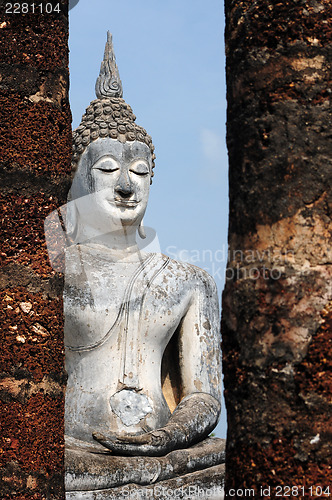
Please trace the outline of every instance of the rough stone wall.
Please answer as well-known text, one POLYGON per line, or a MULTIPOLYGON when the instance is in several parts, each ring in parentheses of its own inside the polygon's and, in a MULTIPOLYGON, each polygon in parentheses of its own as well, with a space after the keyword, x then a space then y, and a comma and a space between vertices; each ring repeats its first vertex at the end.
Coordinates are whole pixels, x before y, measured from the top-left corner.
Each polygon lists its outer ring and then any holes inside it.
POLYGON ((44 234, 44 219, 50 212, 65 202, 70 180, 71 138, 71 118, 68 100, 68 1, 60 1, 61 13, 53 13, 5 14, 5 2, 1 1, 0 40, 1 53, 0 68, 0 126, 1 246, 0 290, 1 310, 0 395, 1 432, 0 457, 0 499, 63 499, 63 458, 64 454, 63 433, 64 389, 65 385, 62 304, 62 277, 52 270, 48 260, 44 234))
POLYGON ((226 490, 255 488, 257 497, 263 496, 261 486, 265 489, 265 498, 287 497, 287 490, 275 487, 299 486, 298 495, 294 489, 292 498, 328 498, 312 487, 332 486, 331 455, 332 336, 331 269, 331 119, 332 5, 330 0, 225 0, 226 23, 228 125, 227 139, 230 165, 230 209, 228 278, 223 297, 223 340, 225 392, 229 426, 226 465, 226 490))

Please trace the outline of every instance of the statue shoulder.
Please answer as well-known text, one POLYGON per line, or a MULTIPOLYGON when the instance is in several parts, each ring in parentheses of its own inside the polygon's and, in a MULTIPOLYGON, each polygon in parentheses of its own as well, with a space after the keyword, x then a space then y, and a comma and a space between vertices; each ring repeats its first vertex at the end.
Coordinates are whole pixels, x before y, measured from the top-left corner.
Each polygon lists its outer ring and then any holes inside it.
POLYGON ((185 280, 186 283, 197 288, 201 288, 209 295, 213 295, 217 293, 217 289, 216 284, 214 280, 210 274, 205 270, 194 265, 188 262, 178 261, 167 256, 163 254, 160 254, 160 258, 163 262, 167 262, 166 267, 168 271, 172 272, 172 274, 180 280, 185 280))

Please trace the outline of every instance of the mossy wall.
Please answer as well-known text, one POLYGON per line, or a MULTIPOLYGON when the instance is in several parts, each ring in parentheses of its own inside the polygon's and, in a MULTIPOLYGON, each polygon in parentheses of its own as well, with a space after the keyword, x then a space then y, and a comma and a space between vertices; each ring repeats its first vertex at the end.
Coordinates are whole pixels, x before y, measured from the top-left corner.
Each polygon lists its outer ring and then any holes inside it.
POLYGON ((68 1, 59 1, 60 12, 47 13, 5 14, 5 2, 1 2, 0 39, 1 58, 0 63, 0 193, 2 211, 0 289, 1 308, 0 397, 1 430, 0 481, 0 498, 5 499, 64 499, 63 476, 64 443, 63 439, 64 391, 65 382, 64 363, 62 296, 62 276, 52 269, 49 263, 44 232, 44 222, 47 215, 65 202, 71 175, 71 117, 68 99, 68 1))
POLYGON ((228 414, 228 434, 226 472, 226 490, 254 488, 259 498, 261 489, 271 487, 271 493, 263 498, 287 498, 287 490, 276 490, 276 486, 302 486, 295 498, 317 497, 309 487, 331 486, 332 344, 331 317, 332 312, 331 265, 331 169, 332 165, 331 116, 332 6, 330 0, 285 0, 281 2, 266 0, 226 0, 226 23, 228 126, 227 138, 230 167, 230 209, 228 278, 223 297, 223 342, 225 395, 228 414))

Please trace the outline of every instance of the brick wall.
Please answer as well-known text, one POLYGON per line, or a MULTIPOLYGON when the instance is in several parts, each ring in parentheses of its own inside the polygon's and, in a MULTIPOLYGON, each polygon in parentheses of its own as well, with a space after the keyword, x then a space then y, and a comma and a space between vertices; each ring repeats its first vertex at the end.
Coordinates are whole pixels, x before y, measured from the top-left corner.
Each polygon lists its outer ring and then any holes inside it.
MULTIPOLYGON (((254 488, 258 498, 261 486, 273 488, 267 498, 276 498, 276 486, 301 486, 297 498, 311 498, 311 487, 331 485, 331 413, 332 375, 331 210, 331 60, 332 6, 329 0, 302 1, 298 0, 226 0, 227 97, 228 101, 228 146, 230 166, 230 208, 228 281, 223 296, 223 338, 225 393, 228 416, 228 434, 226 476, 226 488, 254 488)), ((284 499, 288 491, 278 490, 284 499)))
POLYGON ((44 219, 51 211, 65 202, 70 183, 71 117, 68 99, 68 1, 59 1, 60 12, 47 13, 5 14, 5 2, 1 2, 0 39, 1 60, 0 65, 0 177, 2 214, 0 287, 2 347, 0 353, 0 413, 1 417, 0 498, 30 499, 63 498, 63 459, 64 451, 63 434, 64 388, 65 384, 62 301, 62 276, 54 271, 49 264, 44 234, 44 219))

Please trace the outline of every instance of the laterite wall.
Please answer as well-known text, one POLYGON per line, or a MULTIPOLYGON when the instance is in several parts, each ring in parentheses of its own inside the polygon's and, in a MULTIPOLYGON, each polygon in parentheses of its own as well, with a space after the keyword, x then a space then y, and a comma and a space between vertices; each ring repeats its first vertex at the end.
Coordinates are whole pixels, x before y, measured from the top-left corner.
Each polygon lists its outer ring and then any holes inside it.
POLYGON ((226 490, 254 488, 256 498, 287 498, 290 493, 287 487, 298 486, 290 498, 326 498, 318 487, 332 487, 331 455, 332 397, 331 182, 332 153, 331 122, 332 5, 330 0, 226 0, 226 22, 228 125, 227 139, 230 165, 230 215, 229 240, 231 260, 228 264, 228 278, 223 297, 223 338, 225 395, 228 414, 228 435, 226 469, 226 490), (260 494, 262 486, 266 496, 260 494))
POLYGON ((1 58, 0 63, 0 147, 1 249, 0 287, 1 309, 0 394, 1 435, 0 476, 0 499, 63 499, 63 457, 64 451, 63 434, 64 388, 65 384, 62 303, 62 277, 53 270, 49 264, 44 234, 44 219, 51 211, 65 202, 70 179, 71 133, 71 117, 68 99, 68 1, 60 1, 61 13, 4 14, 6 2, 1 2, 0 39, 1 58))

